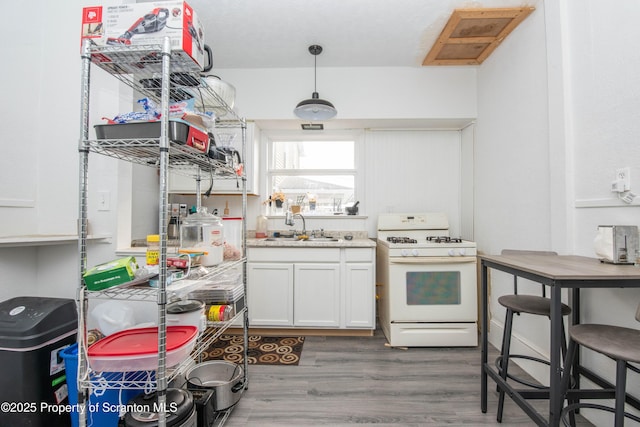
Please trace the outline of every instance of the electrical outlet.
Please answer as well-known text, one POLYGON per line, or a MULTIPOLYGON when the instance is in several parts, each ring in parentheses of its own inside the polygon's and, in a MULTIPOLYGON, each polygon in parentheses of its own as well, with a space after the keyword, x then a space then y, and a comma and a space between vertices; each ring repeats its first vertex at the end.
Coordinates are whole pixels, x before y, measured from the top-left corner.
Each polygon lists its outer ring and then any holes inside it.
POLYGON ((629 166, 624 168, 618 168, 616 171, 616 181, 617 181, 622 184, 621 185, 622 191, 629 191, 630 189, 630 170, 629 166))

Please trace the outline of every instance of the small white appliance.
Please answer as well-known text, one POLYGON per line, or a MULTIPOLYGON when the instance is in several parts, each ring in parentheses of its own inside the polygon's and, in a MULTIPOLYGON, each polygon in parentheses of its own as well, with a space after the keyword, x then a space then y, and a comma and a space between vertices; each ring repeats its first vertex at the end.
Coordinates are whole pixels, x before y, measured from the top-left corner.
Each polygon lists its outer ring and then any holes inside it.
POLYGON ((377 229, 377 269, 376 280, 379 287, 379 318, 381 327, 390 345, 394 347, 431 347, 478 346, 477 309, 476 246, 475 242, 450 237, 448 219, 445 213, 429 213, 403 214, 395 213, 379 215, 377 229))

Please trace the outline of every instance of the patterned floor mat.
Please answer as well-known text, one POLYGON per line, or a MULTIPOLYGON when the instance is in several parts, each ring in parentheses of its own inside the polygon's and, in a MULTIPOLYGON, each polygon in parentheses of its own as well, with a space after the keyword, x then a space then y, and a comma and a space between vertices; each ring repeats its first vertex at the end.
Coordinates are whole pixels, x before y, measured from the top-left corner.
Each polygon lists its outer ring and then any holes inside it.
MULTIPOLYGON (((249 344, 248 357, 248 364, 267 365, 298 365, 303 347, 305 337, 281 337, 259 336, 253 335, 248 337, 249 344)), ((239 363, 243 362, 243 336, 239 335, 221 335, 203 354, 203 360, 224 360, 235 363, 239 363)))

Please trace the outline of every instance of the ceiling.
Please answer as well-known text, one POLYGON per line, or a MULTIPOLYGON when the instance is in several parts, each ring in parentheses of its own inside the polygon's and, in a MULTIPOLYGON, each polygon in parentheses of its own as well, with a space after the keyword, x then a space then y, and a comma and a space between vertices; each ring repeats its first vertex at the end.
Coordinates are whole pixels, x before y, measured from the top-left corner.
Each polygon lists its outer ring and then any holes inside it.
POLYGON ((313 58, 308 51, 308 46, 319 43, 324 49, 318 59, 318 67, 419 67, 446 24, 454 9, 461 8, 483 8, 535 6, 540 0, 276 0, 188 0, 189 4, 197 11, 204 26, 206 43, 211 46, 214 56, 214 68, 270 68, 313 67, 313 58))
MULTIPOLYGON (((422 67, 423 61, 445 27, 454 10, 464 8, 494 8, 534 6, 544 0, 277 0, 187 0, 199 16, 204 27, 206 43, 212 48, 214 69, 261 68, 293 68, 314 66, 313 56, 307 50, 311 44, 320 44, 324 51, 317 58, 317 67, 422 67)), ((385 122, 383 127, 462 128, 467 122, 444 123, 427 120, 407 122, 396 120, 385 122)), ((299 129, 300 120, 260 122, 260 128, 284 128, 299 129)), ((370 123, 353 123, 341 120, 332 120, 325 123, 325 129, 357 127, 370 127, 370 123)), ((140 3, 154 0, 137 0, 140 3)), ((375 124, 382 127, 379 119, 375 124)))

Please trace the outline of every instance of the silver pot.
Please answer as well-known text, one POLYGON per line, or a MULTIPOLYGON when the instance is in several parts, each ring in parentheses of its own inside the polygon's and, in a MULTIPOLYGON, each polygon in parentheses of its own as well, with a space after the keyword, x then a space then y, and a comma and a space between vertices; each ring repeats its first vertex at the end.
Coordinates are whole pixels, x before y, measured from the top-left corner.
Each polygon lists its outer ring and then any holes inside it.
POLYGON ((243 370, 241 366, 230 362, 216 360, 200 363, 194 366, 186 375, 188 388, 201 389, 214 389, 214 394, 213 405, 215 411, 220 411, 228 408, 237 403, 241 396, 244 388, 243 374, 243 370))

